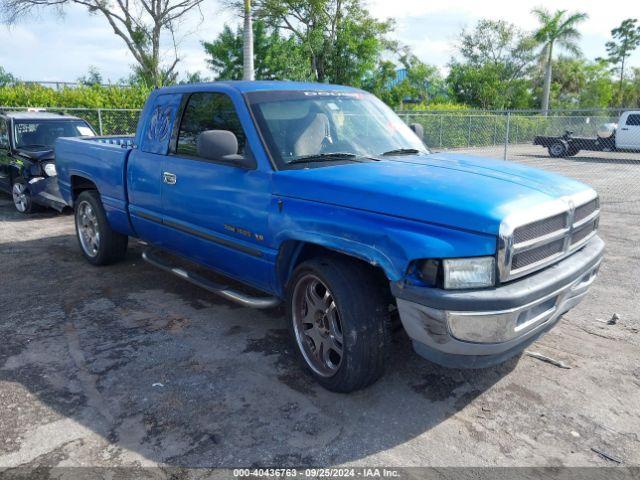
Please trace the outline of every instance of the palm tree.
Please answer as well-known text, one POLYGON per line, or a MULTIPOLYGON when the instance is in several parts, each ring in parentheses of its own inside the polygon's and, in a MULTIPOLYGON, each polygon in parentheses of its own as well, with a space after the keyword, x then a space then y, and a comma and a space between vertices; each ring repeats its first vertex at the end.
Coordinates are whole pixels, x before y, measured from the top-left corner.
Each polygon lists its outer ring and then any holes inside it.
POLYGON ((541 59, 545 65, 545 74, 543 90, 542 108, 546 115, 549 108, 549 100, 551 87, 553 51, 556 45, 573 54, 580 55, 580 50, 576 42, 582 37, 575 26, 588 18, 587 13, 576 13, 568 14, 566 10, 559 10, 554 13, 550 13, 547 9, 540 7, 533 10, 532 12, 537 18, 540 24, 539 29, 534 32, 534 39, 542 46, 541 55, 541 59))
POLYGON ((244 21, 243 44, 243 79, 251 81, 255 79, 254 66, 253 41, 252 19, 251 8, 251 0, 244 0, 244 21))

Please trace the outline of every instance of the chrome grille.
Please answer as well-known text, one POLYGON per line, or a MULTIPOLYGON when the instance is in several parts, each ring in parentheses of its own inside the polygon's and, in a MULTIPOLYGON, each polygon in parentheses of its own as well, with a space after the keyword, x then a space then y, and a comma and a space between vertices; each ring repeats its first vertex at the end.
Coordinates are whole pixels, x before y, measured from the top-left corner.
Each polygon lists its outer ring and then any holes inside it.
POLYGON ((579 228, 574 231, 571 237, 571 244, 574 245, 581 242, 597 229, 597 219, 596 219, 583 226, 579 228))
POLYGON ((575 209, 574 221, 578 222, 588 217, 595 212, 598 208, 598 200, 597 198, 585 204, 580 206, 575 209))
POLYGON ((525 218, 508 219, 502 224, 507 227, 501 230, 501 245, 498 255, 501 281, 511 280, 543 268, 571 254, 587 242, 597 231, 599 216, 599 200, 589 191, 567 200, 557 200, 541 206, 538 211, 541 215, 548 213, 547 218, 533 218, 525 211, 525 218), (572 204, 577 206, 572 209, 572 204))
POLYGON ((551 234, 567 227, 567 214, 563 213, 550 218, 540 220, 536 222, 526 225, 520 227, 515 230, 513 235, 514 243, 520 243, 528 241, 551 234))
POLYGON ((564 237, 558 240, 514 255, 512 263, 512 270, 517 270, 537 263, 555 255, 562 253, 564 248, 564 237))

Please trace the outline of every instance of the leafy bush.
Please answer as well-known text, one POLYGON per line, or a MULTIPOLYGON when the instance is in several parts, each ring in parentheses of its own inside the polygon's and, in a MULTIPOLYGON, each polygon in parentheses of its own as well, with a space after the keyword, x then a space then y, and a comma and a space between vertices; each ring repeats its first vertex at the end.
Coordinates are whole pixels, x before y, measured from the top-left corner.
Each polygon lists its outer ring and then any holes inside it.
POLYGON ((68 88, 54 89, 35 84, 17 84, 0 86, 0 107, 49 107, 110 108, 137 109, 142 107, 149 93, 150 89, 140 86, 103 86, 97 85, 68 88))

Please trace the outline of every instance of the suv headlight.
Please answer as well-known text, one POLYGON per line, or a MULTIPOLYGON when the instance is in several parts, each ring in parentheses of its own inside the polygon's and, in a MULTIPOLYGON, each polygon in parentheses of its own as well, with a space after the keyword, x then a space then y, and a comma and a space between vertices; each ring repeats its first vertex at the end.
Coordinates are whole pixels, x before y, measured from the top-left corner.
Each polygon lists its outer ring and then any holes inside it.
POLYGON ((46 163, 43 168, 46 175, 50 177, 56 176, 57 174, 56 168, 54 163, 46 163))
POLYGON ((495 285, 495 261, 494 257, 474 257, 476 258, 446 259, 443 260, 443 285, 445 289, 464 289, 490 287, 495 285))

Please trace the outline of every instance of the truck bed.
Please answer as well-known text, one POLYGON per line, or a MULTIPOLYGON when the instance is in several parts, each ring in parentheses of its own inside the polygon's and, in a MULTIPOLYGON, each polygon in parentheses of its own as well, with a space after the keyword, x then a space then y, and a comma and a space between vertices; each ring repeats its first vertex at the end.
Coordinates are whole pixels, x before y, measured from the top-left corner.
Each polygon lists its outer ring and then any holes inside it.
POLYGON ((127 202, 126 179, 126 163, 134 144, 134 136, 101 136, 94 137, 60 138, 56 140, 55 146, 56 166, 58 173, 58 181, 61 195, 68 205, 73 206, 73 186, 85 179, 89 179, 94 182, 99 192, 107 214, 110 220, 120 222, 127 218, 126 209, 127 202))
POLYGON ((565 141, 572 147, 578 151, 582 150, 593 151, 611 151, 615 150, 615 136, 606 139, 602 139, 597 137, 577 137, 573 136, 568 139, 561 136, 535 136, 533 144, 545 147, 548 147, 560 140, 565 141))

